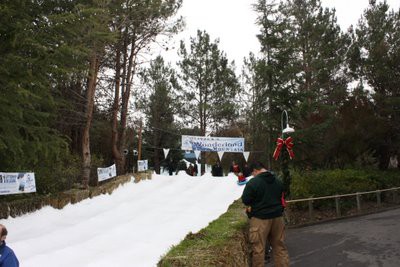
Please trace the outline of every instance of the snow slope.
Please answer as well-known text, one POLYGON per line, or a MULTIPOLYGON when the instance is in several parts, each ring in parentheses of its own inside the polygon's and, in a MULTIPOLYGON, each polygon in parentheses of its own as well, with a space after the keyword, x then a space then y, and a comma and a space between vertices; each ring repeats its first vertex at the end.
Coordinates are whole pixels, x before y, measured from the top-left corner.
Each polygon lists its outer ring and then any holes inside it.
POLYGON ((232 202, 240 197, 244 187, 236 184, 237 177, 232 174, 225 177, 212 177, 209 173, 197 178, 181 173, 175 176, 153 175, 153 179, 140 182, 136 184, 132 182, 119 187, 112 195, 103 195, 72 205, 68 205, 62 210, 46 207, 36 212, 19 217, 0 220, 2 224, 6 225, 9 231, 7 242, 16 254, 22 267, 56 267, 71 266, 78 267, 83 266, 94 267, 111 266, 115 267, 136 266, 140 267, 155 266, 159 259, 173 245, 177 244, 190 232, 196 232, 205 227, 212 221, 224 213, 232 202))

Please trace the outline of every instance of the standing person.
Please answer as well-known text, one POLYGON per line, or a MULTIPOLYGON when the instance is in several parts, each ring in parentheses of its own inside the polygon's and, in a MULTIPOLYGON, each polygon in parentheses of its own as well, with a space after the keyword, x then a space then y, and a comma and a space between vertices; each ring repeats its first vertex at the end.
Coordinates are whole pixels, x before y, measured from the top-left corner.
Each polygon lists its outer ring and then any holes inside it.
POLYGON ((219 161, 217 161, 217 162, 214 166, 213 164, 212 171, 212 175, 216 177, 224 176, 223 175, 223 171, 222 166, 221 166, 219 161))
POLYGON ((284 241, 285 231, 285 227, 283 217, 283 208, 281 200, 283 189, 283 185, 273 172, 267 171, 263 164, 259 162, 255 162, 250 165, 254 178, 247 183, 242 194, 242 201, 247 207, 246 212, 250 220, 249 237, 252 248, 252 267, 264 267, 264 263, 266 244, 268 239, 271 245, 274 259, 274 266, 289 266, 289 255, 284 241))
POLYGON ((193 172, 194 168, 192 164, 190 164, 187 170, 187 174, 191 176, 193 176, 193 172))
POLYGON ((236 175, 238 175, 240 171, 240 168, 238 164, 234 161, 232 161, 232 165, 230 167, 230 172, 232 172, 236 175))
POLYGON ((224 176, 223 171, 223 169, 220 163, 221 162, 217 162, 216 171, 216 176, 220 177, 224 176))
POLYGON ((15 254, 12 249, 7 246, 5 241, 7 234, 8 233, 6 228, 4 225, 0 224, 0 267, 19 267, 19 262, 15 254))
POLYGON ((246 178, 250 176, 252 171, 251 170, 247 163, 245 163, 243 170, 243 174, 246 178))
POLYGON ((198 166, 196 161, 194 164, 193 171, 193 175, 191 176, 197 176, 198 172, 198 166))
POLYGON ((216 169, 218 162, 216 163, 212 166, 212 171, 211 169, 212 176, 217 176, 216 173, 216 169))
POLYGON ((168 165, 167 165, 169 173, 169 176, 172 176, 173 174, 174 169, 173 165, 173 161, 171 157, 168 162, 168 165))

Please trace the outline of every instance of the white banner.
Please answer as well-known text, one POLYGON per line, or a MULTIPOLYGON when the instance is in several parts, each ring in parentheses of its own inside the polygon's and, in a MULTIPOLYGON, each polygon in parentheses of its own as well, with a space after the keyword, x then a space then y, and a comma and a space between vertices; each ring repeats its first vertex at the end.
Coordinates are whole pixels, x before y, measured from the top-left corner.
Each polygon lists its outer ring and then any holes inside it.
POLYGON ((0 172, 0 195, 28 193, 36 192, 35 177, 34 173, 30 172, 31 173, 12 173, 0 172))
POLYGON ((163 150, 165 158, 167 158, 167 157, 169 153, 170 149, 165 149, 164 147, 163 150))
POLYGON ((116 176, 116 166, 114 163, 113 165, 106 168, 97 168, 98 180, 99 182, 102 181, 112 178, 116 176))
POLYGON ((138 168, 138 172, 144 171, 148 170, 148 160, 138 160, 137 162, 138 168))
POLYGON ((213 137, 195 136, 182 135, 182 141, 181 150, 207 151, 211 151, 238 152, 244 152, 244 138, 213 137))
POLYGON ((250 152, 248 150, 247 152, 243 152, 243 155, 247 163, 249 156, 250 152))

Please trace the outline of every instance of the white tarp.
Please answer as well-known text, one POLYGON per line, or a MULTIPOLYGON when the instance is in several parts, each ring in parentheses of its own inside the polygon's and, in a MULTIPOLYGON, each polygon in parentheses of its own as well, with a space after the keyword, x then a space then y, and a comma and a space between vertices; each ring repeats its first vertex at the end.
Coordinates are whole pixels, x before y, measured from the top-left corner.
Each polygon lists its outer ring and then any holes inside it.
POLYGON ((98 180, 99 182, 102 181, 112 178, 116 176, 116 166, 114 163, 113 165, 105 168, 97 168, 98 180))
POLYGON ((148 160, 139 160, 137 161, 138 169, 139 172, 148 170, 148 160))
POLYGON ((197 136, 182 135, 182 143, 181 150, 208 151, 213 151, 220 152, 218 151, 231 152, 244 152, 244 138, 217 137, 213 137, 197 136))
POLYGON ((0 172, 0 195, 28 193, 36 192, 35 176, 33 172, 8 173, 4 172, 0 172))

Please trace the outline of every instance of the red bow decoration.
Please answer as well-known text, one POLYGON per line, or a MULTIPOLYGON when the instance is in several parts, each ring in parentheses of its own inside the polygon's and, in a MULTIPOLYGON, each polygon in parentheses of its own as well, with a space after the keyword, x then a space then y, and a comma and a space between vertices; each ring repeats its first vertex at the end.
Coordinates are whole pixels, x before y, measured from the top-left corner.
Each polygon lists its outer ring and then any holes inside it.
POLYGON ((294 145, 292 142, 293 138, 289 137, 285 140, 279 137, 277 140, 277 146, 273 154, 273 158, 276 160, 278 159, 282 148, 285 145, 289 154, 290 159, 293 159, 294 157, 294 153, 292 149, 294 145))
POLYGON ((281 199, 281 206, 282 204, 283 208, 286 208, 287 204, 286 200, 285 199, 285 194, 286 193, 282 192, 281 199))

